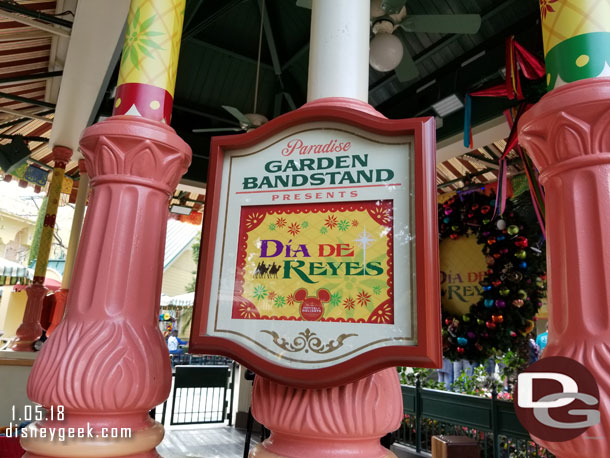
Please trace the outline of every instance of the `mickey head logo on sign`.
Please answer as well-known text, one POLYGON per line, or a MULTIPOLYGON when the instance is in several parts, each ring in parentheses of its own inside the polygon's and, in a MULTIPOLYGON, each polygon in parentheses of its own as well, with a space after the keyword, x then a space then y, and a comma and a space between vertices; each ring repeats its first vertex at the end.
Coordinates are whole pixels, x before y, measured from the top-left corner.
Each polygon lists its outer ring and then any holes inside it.
POLYGON ((303 319, 309 321, 316 321, 323 317, 324 311, 324 307, 323 303, 330 301, 331 297, 330 292, 326 289, 319 289, 317 292, 317 296, 308 296, 308 292, 304 287, 295 291, 294 295, 295 301, 302 302, 300 308, 300 314, 303 319))

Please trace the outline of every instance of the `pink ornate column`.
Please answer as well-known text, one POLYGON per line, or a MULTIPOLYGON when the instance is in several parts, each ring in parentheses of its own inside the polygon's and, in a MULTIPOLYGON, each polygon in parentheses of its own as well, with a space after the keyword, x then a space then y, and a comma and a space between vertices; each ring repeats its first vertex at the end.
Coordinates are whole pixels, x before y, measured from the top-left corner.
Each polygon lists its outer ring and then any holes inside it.
POLYGON ((148 417, 148 410, 166 400, 171 387, 171 371, 167 348, 157 324, 169 198, 190 162, 190 148, 165 123, 129 116, 114 116, 85 130, 80 143, 91 179, 91 197, 78 253, 65 317, 45 345, 34 365, 27 388, 29 398, 47 408, 65 406, 65 421, 42 421, 30 426, 92 427, 95 434, 103 434, 102 428, 131 428, 131 438, 116 439, 100 438, 55 440, 22 438, 22 445, 27 451, 25 457, 156 457, 155 447, 163 439, 163 427, 148 417))
POLYGON ((260 377, 255 379, 252 401, 252 413, 257 420, 271 430, 271 436, 251 452, 250 458, 309 457, 324 458, 347 457, 376 458, 395 457, 393 453, 380 445, 380 438, 390 432, 398 429, 403 416, 402 407, 402 397, 396 369, 389 368, 350 384, 326 389, 307 390, 284 386, 260 377))
POLYGON ((90 179, 91 195, 77 255, 64 318, 44 346, 32 370, 26 390, 30 399, 57 413, 60 405, 65 410, 65 418, 38 422, 28 426, 34 429, 46 426, 92 428, 94 437, 59 440, 49 437, 20 439, 27 457, 112 457, 149 458, 158 456, 155 449, 164 436, 163 426, 149 418, 147 411, 166 400, 171 386, 171 371, 167 347, 157 324, 169 199, 190 163, 191 149, 168 125, 171 115, 184 12, 185 0, 132 0, 127 22, 114 116, 85 130, 80 141, 90 179), (130 437, 103 437, 108 428, 128 429, 130 437))
POLYGON ((541 173, 540 178, 546 192, 546 212, 549 303, 549 338, 544 357, 565 356, 580 362, 592 372, 599 386, 601 423, 590 428, 581 436, 566 442, 539 442, 561 458, 580 457, 610 457, 610 270, 610 242, 608 229, 610 225, 610 78, 599 77, 566 84, 550 92, 521 118, 519 135, 520 143, 525 146, 541 173))
POLYGON ((54 163, 53 174, 48 192, 48 199, 36 262, 33 284, 26 289, 28 297, 23 321, 16 332, 17 338, 11 350, 30 352, 34 351, 33 344, 41 335, 43 330, 40 322, 44 298, 48 290, 43 285, 45 279, 55 226, 56 217, 66 166, 72 155, 72 149, 60 146, 54 146, 52 155, 54 163))

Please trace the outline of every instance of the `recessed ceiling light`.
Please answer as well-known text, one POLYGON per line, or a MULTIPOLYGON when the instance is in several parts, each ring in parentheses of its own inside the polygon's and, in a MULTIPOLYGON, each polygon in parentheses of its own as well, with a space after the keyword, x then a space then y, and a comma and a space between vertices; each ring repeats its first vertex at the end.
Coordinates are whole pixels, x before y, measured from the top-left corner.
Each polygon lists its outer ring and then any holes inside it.
POLYGON ((432 86, 436 83, 436 79, 434 79, 429 82, 423 85, 416 90, 416 93, 419 93, 432 86))
POLYGON ((176 205, 172 205, 170 208, 170 212, 182 215, 190 215, 192 208, 188 206, 176 205))
POLYGON ((482 57, 486 54, 486 51, 484 50, 470 58, 460 64, 462 68, 468 65, 473 62, 482 57))
POLYGON ((444 117, 459 110, 463 108, 464 105, 460 98, 455 94, 451 95, 433 104, 432 108, 439 116, 444 117))

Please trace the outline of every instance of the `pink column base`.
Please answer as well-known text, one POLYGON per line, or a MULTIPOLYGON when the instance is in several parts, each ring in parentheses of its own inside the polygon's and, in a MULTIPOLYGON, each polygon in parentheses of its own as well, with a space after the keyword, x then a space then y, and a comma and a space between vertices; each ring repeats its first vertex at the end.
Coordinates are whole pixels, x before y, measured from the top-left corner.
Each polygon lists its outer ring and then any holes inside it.
MULTIPOLYGON (((133 455, 119 457, 122 458, 164 458, 154 450, 149 453, 133 455)), ((48 455, 40 455, 27 452, 21 457, 24 458, 58 458, 48 455)))
POLYGON ((42 327, 40 321, 44 298, 48 292, 47 288, 40 284, 32 284, 26 288, 27 300, 25 312, 22 324, 19 327, 16 332, 17 338, 11 349, 15 351, 30 352, 34 352, 33 344, 42 334, 42 327))
POLYGON ((252 400, 252 413, 256 420, 272 431, 271 437, 253 451, 250 457, 321 458, 353 457, 358 458, 382 458, 394 456, 380 444, 380 438, 399 428, 403 415, 402 395, 396 368, 388 368, 346 385, 322 389, 302 389, 281 385, 260 377, 255 378, 252 400))
POLYGON ((287 458, 307 456, 321 458, 351 457, 356 458, 370 458, 374 457, 387 458, 396 458, 395 454, 380 445, 379 437, 362 438, 332 439, 321 439, 317 437, 298 437, 293 435, 278 433, 274 433, 261 444, 257 445, 251 453, 249 458, 287 458))
POLYGON ((29 452, 24 456, 39 457, 77 457, 81 458, 90 457, 118 457, 122 458, 143 457, 150 458, 159 456, 154 448, 162 439, 164 434, 163 427, 150 418, 147 412, 117 415, 107 414, 92 415, 85 413, 73 413, 67 412, 63 420, 45 421, 39 421, 31 424, 26 427, 29 432, 28 437, 22 437, 20 441, 23 448, 29 452), (47 432, 52 430, 57 431, 61 429, 66 436, 63 441, 56 441, 49 443, 40 439, 40 432, 43 428, 47 432), (125 437, 102 437, 105 428, 107 436, 114 427, 119 431, 123 428, 129 428, 129 435, 125 437), (72 428, 76 431, 82 430, 84 437, 79 438, 67 438, 68 431, 72 428), (88 437, 89 430, 92 437, 88 437))
MULTIPOLYGON (((141 453, 133 455, 123 456, 116 458, 164 458, 160 455, 154 449, 147 453, 141 453)), ((21 458, 57 458, 57 456, 43 455, 27 452, 21 458)))

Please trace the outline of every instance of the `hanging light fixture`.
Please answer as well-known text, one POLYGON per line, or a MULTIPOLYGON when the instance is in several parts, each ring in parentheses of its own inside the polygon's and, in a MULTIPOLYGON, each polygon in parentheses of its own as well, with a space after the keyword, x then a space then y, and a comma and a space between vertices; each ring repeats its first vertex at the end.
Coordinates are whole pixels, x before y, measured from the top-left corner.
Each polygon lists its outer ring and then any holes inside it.
POLYGON ((433 104, 432 103, 432 108, 439 117, 445 117, 463 108, 464 106, 461 96, 460 98, 457 94, 451 94, 451 95, 433 104))
POLYGON ((399 38, 393 34, 394 25, 390 21, 382 20, 374 24, 373 31, 375 35, 370 44, 369 62, 372 68, 378 71, 383 72, 394 70, 400 63, 403 57, 403 45, 399 38))

